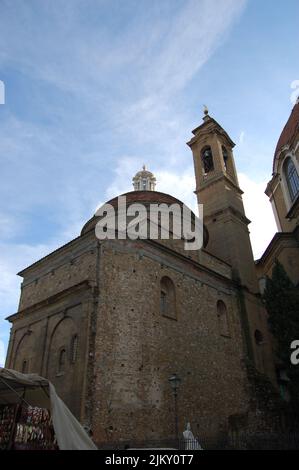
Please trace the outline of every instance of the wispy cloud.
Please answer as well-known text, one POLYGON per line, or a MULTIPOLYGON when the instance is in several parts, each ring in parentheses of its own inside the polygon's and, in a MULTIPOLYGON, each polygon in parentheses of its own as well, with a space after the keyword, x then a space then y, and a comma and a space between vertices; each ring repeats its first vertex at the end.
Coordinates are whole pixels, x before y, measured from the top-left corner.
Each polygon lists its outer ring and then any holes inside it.
POLYGON ((277 229, 274 217, 268 197, 264 193, 268 181, 267 177, 254 179, 243 173, 239 173, 239 182, 240 186, 244 192, 243 199, 246 215, 252 223, 249 226, 250 236, 255 259, 259 259, 276 232, 277 229))
POLYGON ((294 90, 291 94, 290 100, 293 105, 295 104, 299 97, 299 80, 293 80, 291 84, 291 89, 294 90))
POLYGON ((245 131, 241 131, 240 135, 239 136, 239 143, 242 145, 244 142, 245 135, 245 131))
POLYGON ((4 341, 0 340, 0 367, 4 367, 5 363, 6 354, 6 350, 5 346, 4 341))
POLYGON ((1 106, 0 151, 2 162, 0 193, 1 202, 0 219, 2 223, 0 272, 3 280, 0 290, 1 314, 1 329, 0 340, 7 341, 8 325, 4 324, 3 318, 16 310, 19 294, 19 282, 16 272, 79 233, 81 227, 100 201, 131 189, 132 174, 144 163, 150 163, 160 182, 159 190, 173 193, 190 205, 193 205, 191 156, 185 144, 193 124, 189 112, 178 103, 180 94, 208 61, 216 49, 222 45, 230 29, 245 8, 246 0, 188 0, 183 2, 171 0, 146 2, 127 1, 90 0, 56 1, 49 0, 25 2, 20 0, 2 2, 0 22, 0 64, 6 75, 6 104, 1 106))
MULTIPOLYGON (((244 191, 243 200, 245 211, 247 216, 251 221, 249 228, 251 241, 255 259, 257 259, 261 256, 277 230, 273 213, 268 198, 264 192, 268 181, 266 177, 251 177, 241 172, 238 175, 240 187, 244 191)), ((155 175, 157 179, 157 191, 170 194, 182 201, 196 213, 198 212, 197 203, 197 199, 193 191, 195 190, 195 182, 194 169, 192 165, 187 165, 184 170, 180 172, 175 169, 168 170, 158 165, 149 168, 155 175)), ((115 177, 111 185, 106 194, 108 198, 124 193, 131 190, 132 168, 135 168, 136 172, 141 169, 138 165, 139 161, 137 159, 126 157, 120 163, 115 170, 115 177)))

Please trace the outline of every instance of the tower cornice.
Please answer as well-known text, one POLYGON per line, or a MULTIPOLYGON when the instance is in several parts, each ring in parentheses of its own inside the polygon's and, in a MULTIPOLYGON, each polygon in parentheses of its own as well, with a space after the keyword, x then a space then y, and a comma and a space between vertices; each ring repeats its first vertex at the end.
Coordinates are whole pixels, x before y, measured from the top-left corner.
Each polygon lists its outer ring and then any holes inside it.
POLYGON ((200 188, 195 188, 197 189, 193 192, 197 195, 202 191, 210 186, 211 186, 216 183, 220 180, 224 180, 236 191, 241 195, 245 194, 244 193, 240 188, 229 176, 229 175, 221 173, 217 173, 219 174, 216 174, 212 177, 206 179, 206 181, 202 182, 201 181, 200 188))
POLYGON ((187 144, 190 148, 198 141, 203 137, 208 135, 215 134, 219 135, 223 137, 227 140, 227 142, 231 148, 235 147, 235 144, 226 132, 215 119, 209 117, 209 119, 207 120, 202 124, 193 130, 192 132, 194 136, 187 143, 187 144))

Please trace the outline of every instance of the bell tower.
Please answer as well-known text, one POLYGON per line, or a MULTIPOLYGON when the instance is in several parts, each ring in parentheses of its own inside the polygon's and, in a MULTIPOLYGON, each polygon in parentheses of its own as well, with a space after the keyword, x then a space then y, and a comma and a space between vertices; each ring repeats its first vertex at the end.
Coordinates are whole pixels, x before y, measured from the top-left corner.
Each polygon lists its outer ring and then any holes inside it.
POLYGON ((203 123, 192 131, 194 137, 187 143, 193 152, 196 183, 196 192, 198 203, 203 204, 204 220, 210 235, 207 251, 232 265, 235 278, 255 292, 259 291, 258 286, 248 228, 250 222, 245 214, 242 198, 243 193, 239 186, 233 154, 234 143, 226 132, 209 114, 206 107, 204 111, 203 123))
POLYGON ((191 148, 193 155, 196 183, 196 192, 198 203, 203 204, 203 212, 204 222, 209 232, 209 240, 206 250, 231 265, 234 279, 236 283, 242 329, 246 348, 246 353, 260 371, 269 375, 275 383, 271 345, 268 332, 266 312, 260 298, 258 283, 248 228, 250 222, 245 214, 242 198, 243 193, 239 185, 233 154, 233 149, 235 145, 229 136, 216 120, 209 116, 208 110, 206 107, 204 111, 203 123, 192 131, 193 136, 187 145, 191 148), (262 342, 256 338, 263 338, 262 342))

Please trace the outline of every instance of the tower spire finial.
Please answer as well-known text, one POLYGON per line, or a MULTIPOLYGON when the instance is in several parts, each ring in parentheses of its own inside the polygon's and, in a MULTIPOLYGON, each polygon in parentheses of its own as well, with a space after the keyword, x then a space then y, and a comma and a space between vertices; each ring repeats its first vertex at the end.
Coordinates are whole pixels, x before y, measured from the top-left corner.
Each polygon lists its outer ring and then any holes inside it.
POLYGON ((204 114, 203 121, 205 122, 210 120, 209 111, 207 106, 205 104, 203 108, 204 114))

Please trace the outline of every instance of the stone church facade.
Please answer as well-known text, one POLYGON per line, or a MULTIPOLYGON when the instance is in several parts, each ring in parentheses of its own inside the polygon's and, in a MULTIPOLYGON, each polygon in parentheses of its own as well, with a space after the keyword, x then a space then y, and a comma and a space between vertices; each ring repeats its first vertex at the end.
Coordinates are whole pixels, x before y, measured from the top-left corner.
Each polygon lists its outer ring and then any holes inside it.
POLYGON ((274 237, 265 251, 261 258, 257 263, 258 275, 261 280, 266 275, 271 275, 272 270, 275 259, 278 259, 283 265, 294 284, 299 284, 299 200, 299 119, 299 101, 298 99, 283 130, 277 144, 274 156, 272 177, 268 184, 265 192, 268 196, 272 206, 276 221, 278 230, 274 237))
MULTIPOLYGON (((206 111, 202 124, 193 131, 193 137, 188 143, 193 155, 196 187, 195 192, 204 209, 204 248, 198 251, 185 251, 183 239, 99 240, 95 234, 96 216, 88 221, 77 238, 20 272, 23 279, 18 312, 8 318, 12 324, 6 367, 25 372, 34 372, 51 379, 59 394, 82 423, 89 426, 97 443, 148 441, 175 437, 175 414, 180 436, 189 421, 195 435, 215 436, 243 426, 247 428, 254 420, 253 393, 246 364, 250 364, 277 387, 271 341, 267 326, 267 316, 262 303, 258 283, 262 268, 254 263, 248 229, 249 221, 245 214, 233 156, 234 144, 226 132, 206 111), (169 378, 174 372, 181 380, 175 409, 169 378)), ((141 203, 148 207, 150 203, 183 204, 173 196, 155 191, 155 177, 144 168, 133 179, 134 191, 126 193, 127 203, 141 203)), ((109 202, 115 208, 117 204, 116 198, 109 202)))
MULTIPOLYGON (((277 259, 283 266, 289 277, 295 286, 299 287, 299 170, 299 97, 297 102, 293 108, 288 120, 281 133, 274 153, 272 177, 268 184, 265 192, 269 198, 272 206, 278 230, 271 241, 260 259, 256 263, 257 273, 259 280, 262 293, 265 286, 265 276, 271 277, 274 264, 277 259)), ((274 357, 275 366, 277 379, 281 389, 287 392, 289 385, 289 379, 284 372, 284 366, 274 357)))

